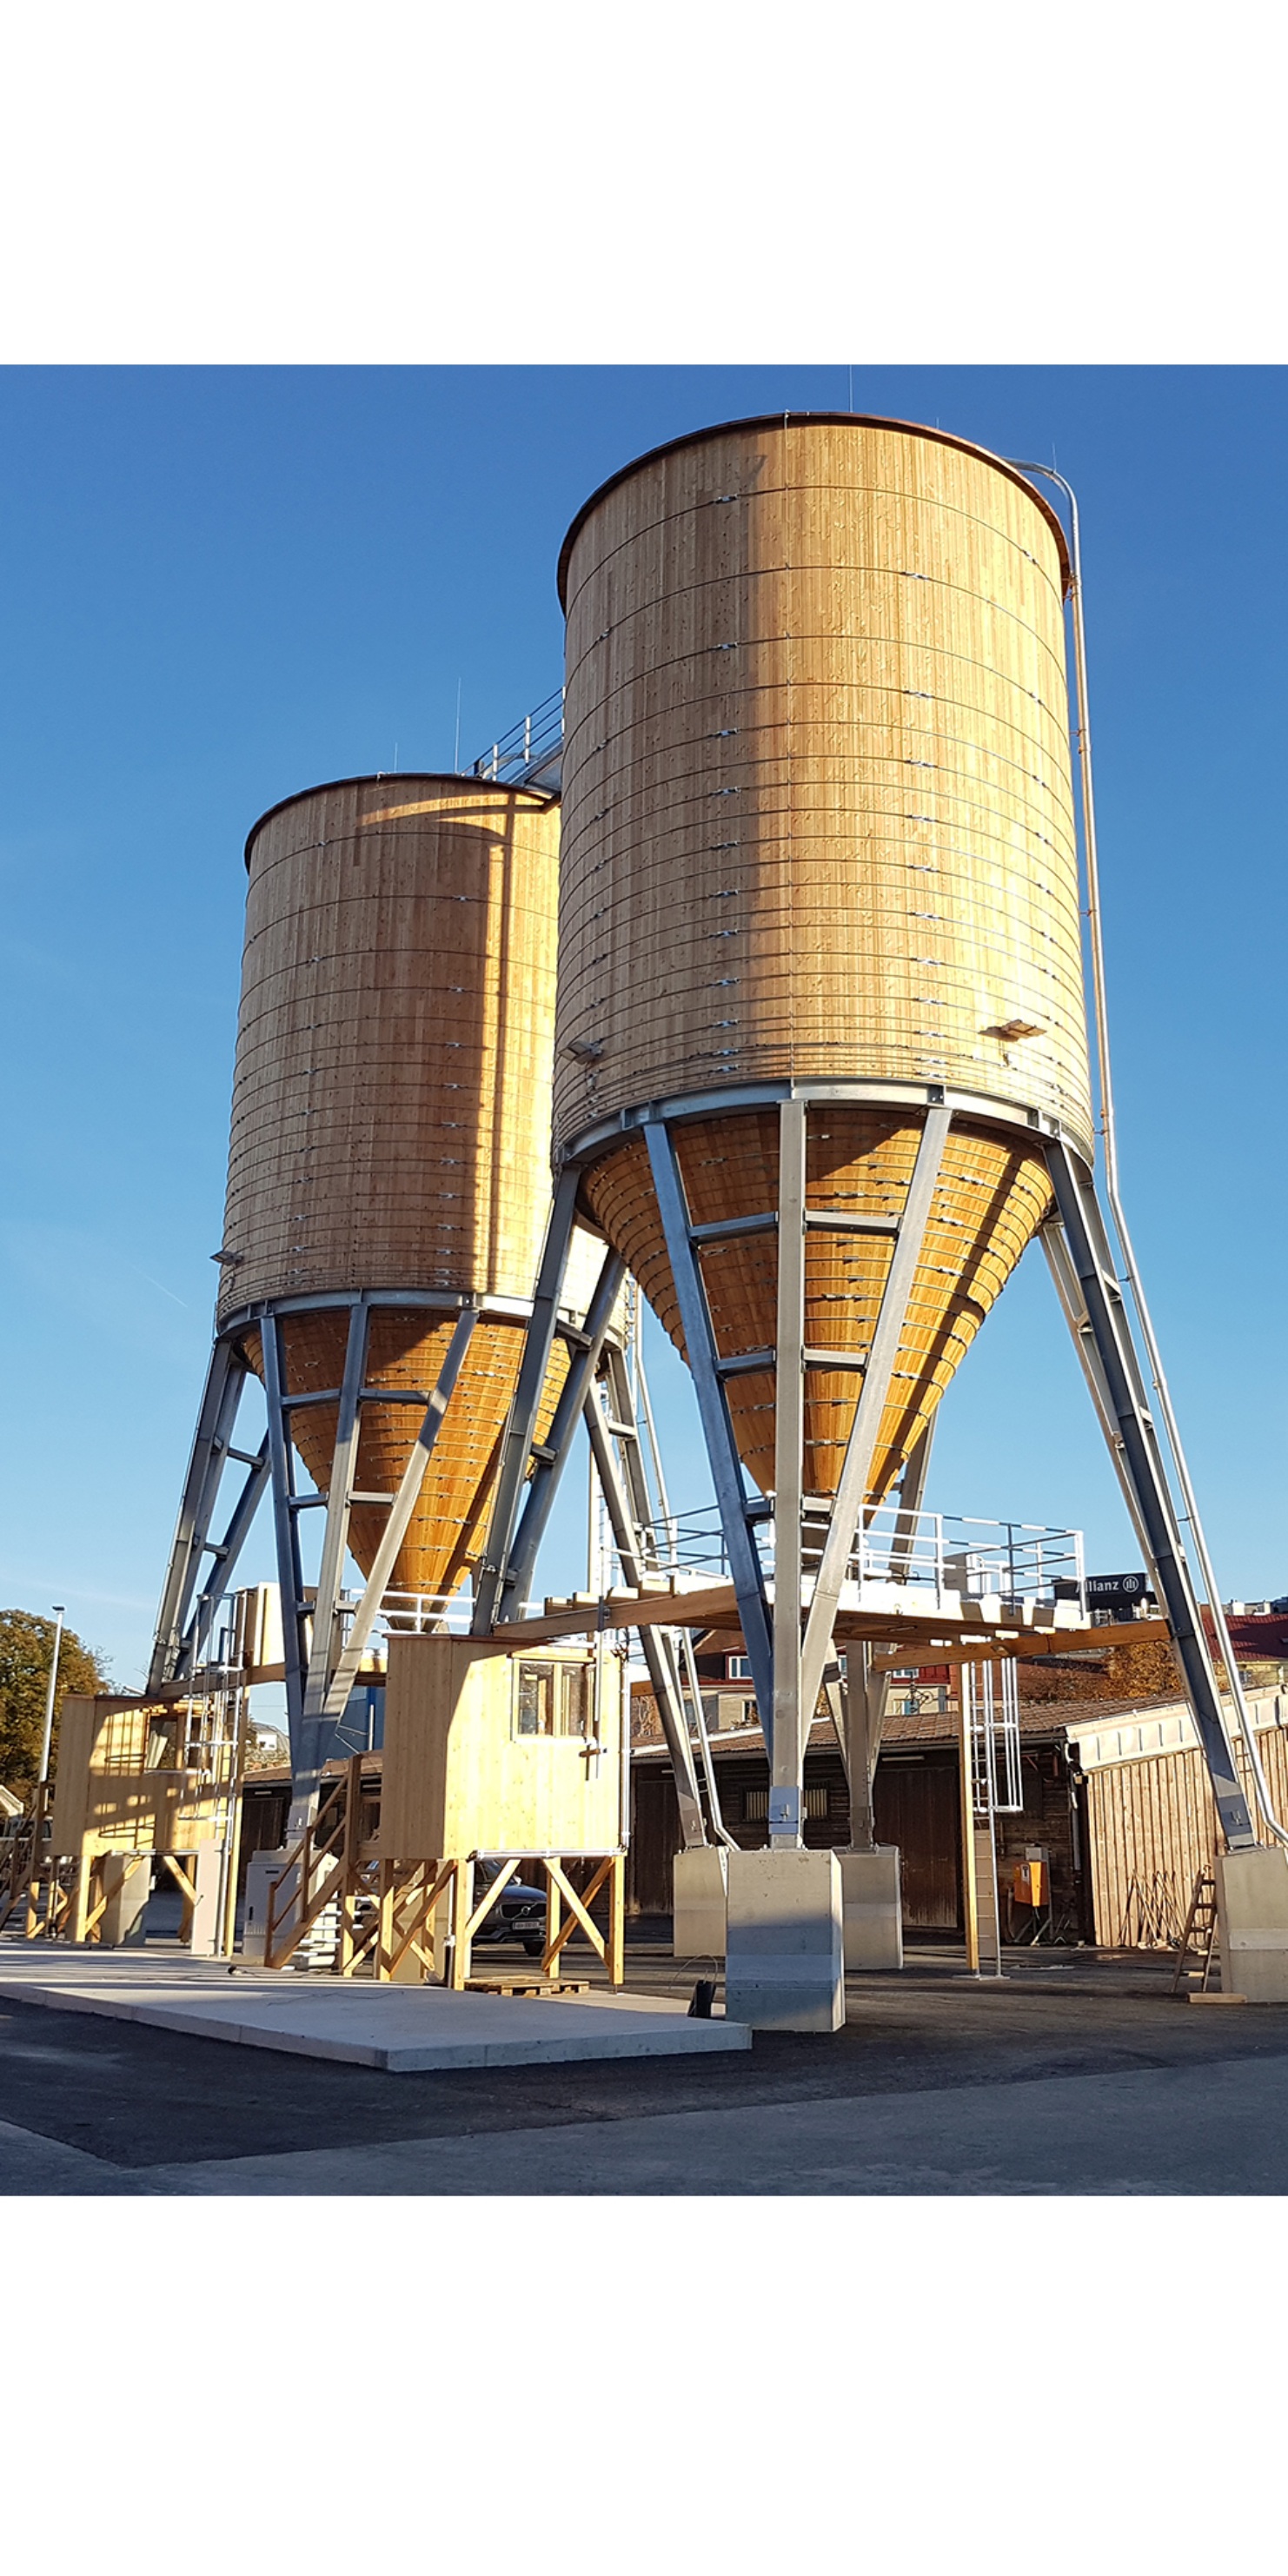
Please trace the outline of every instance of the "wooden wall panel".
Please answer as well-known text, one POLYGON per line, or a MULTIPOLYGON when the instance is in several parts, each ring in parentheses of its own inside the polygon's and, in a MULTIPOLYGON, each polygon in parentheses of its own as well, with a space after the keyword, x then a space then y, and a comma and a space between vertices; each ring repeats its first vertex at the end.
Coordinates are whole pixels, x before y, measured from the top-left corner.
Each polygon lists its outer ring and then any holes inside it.
POLYGON ((512 1724, 516 1666, 521 1662, 590 1662, 585 1656, 509 1656, 467 1640, 442 1637, 406 1637, 391 1639, 383 1750, 379 1845, 382 1858, 410 1862, 490 1850, 604 1852, 618 1843, 622 1666, 615 1656, 604 1659, 603 1751, 590 1758, 579 1736, 520 1736, 512 1724))
MULTIPOLYGON (((1202 1752, 1197 1747, 1093 1768, 1087 1773, 1091 1871, 1096 1941, 1105 1946, 1133 1945, 1142 1905, 1177 1909, 1183 1921, 1197 1873, 1211 1867, 1218 1844, 1218 1827, 1209 1773, 1202 1752)), ((1288 1747, 1279 1728, 1258 1729, 1257 1746, 1275 1812, 1283 1819, 1288 1809, 1288 1747)), ((1261 1842, 1273 1839, 1259 1818, 1252 1779, 1241 1742, 1236 1744, 1236 1763, 1261 1842)))

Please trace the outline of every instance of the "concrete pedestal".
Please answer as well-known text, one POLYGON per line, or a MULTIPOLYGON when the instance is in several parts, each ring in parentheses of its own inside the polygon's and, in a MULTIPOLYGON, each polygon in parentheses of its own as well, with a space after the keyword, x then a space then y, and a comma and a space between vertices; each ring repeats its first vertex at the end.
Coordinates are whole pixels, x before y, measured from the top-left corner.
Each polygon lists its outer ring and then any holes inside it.
POLYGON ((223 1880, 223 1853, 217 1844, 207 1843, 198 1847, 191 1868, 196 1894, 190 1945, 191 1955, 195 1957, 212 1957, 218 1954, 221 1929, 221 1910, 220 1899, 223 1880))
POLYGON ((841 1872, 834 1851, 788 1850, 729 1851, 726 1965, 726 2012, 729 2019, 755 2028, 834 2032, 845 2021, 841 1872))
POLYGON ((273 1851, 257 1851, 250 1856, 247 1871, 241 1957, 248 1963, 263 1963, 269 1893, 283 1873, 285 1849, 273 1851))
POLYGON ((900 1856, 898 1848, 878 1846, 866 1851, 841 1851, 836 1855, 842 1877, 844 1964, 846 1971, 895 1971, 903 1968, 900 1856))
POLYGON ((1243 1994, 1249 2002, 1288 2002, 1288 1854, 1279 1846, 1249 1848, 1218 1856, 1214 1862, 1223 1993, 1243 1994))
POLYGON ((99 1929, 100 1947, 107 1948, 143 1943, 145 1936, 144 1912, 151 1889, 152 1855, 112 1854, 105 1859, 103 1868, 106 1902, 99 1929))
POLYGON ((673 1864, 673 1956, 678 1959, 724 1958, 726 1943, 727 1878, 729 1855, 726 1847, 705 1847, 679 1851, 673 1864))

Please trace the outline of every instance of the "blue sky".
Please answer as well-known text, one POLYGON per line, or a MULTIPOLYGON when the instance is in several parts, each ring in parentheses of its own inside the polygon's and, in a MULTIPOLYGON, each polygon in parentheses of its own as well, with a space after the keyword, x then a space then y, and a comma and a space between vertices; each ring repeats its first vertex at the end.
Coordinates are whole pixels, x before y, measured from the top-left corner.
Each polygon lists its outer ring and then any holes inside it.
MULTIPOLYGON (((276 798, 324 778, 372 769, 452 766, 459 683, 463 759, 559 684, 562 644, 554 565, 567 520, 601 478, 654 442, 724 416, 849 403, 845 367, 81 368, 7 369, 0 378, 4 1012, 4 1477, 0 1497, 0 1603, 42 1609, 57 1598, 127 1686, 141 1677, 208 1344, 237 1002, 247 826, 276 798)), ((1080 491, 1111 1007, 1125 1195, 1225 1593, 1288 1591, 1282 1329, 1284 826, 1272 786, 1285 699, 1285 371, 1272 368, 854 367, 854 408, 932 421, 1008 455, 1054 458, 1080 491)), ((1136 1554, 1039 1255, 1026 1259, 944 1406, 929 1500, 945 1509, 1083 1525, 1093 1567, 1133 1563, 1136 1554)), ((658 1354, 678 1494, 698 1500, 703 1484, 683 1373, 658 1354)), ((579 1580, 585 1498, 571 1494, 545 1565, 550 1583, 579 1580)), ((247 1575, 271 1573, 266 1523, 247 1575)))

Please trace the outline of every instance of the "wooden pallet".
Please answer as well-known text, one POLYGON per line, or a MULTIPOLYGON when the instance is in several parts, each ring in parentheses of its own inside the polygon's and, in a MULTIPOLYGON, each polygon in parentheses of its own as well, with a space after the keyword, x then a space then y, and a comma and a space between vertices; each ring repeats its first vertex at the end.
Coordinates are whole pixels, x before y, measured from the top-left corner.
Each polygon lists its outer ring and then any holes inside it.
POLYGON ((490 1993, 510 1998, 528 1997, 545 1998, 583 1995, 590 1991, 590 1980, 576 1978, 544 1979, 537 1975, 528 1977, 520 1973, 510 1974, 502 1972, 492 1976, 471 1976, 466 1980, 465 1992, 490 1993))

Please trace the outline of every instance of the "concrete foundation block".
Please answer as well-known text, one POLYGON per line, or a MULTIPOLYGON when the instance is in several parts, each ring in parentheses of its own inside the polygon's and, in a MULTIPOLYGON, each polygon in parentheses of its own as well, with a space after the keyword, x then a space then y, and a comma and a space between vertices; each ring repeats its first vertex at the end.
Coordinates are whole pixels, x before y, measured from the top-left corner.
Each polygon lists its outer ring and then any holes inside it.
POLYGON ((841 1851, 837 1855, 842 1884, 844 1964, 847 1971, 897 1971, 903 1968, 900 1854, 897 1848, 879 1846, 867 1851, 841 1851))
POLYGON ((764 2029, 835 2031, 845 2021, 841 1872, 833 1851, 786 1850, 729 1851, 726 1959, 726 2013, 729 2020, 764 2029))
POLYGON ((223 1854, 218 1844, 206 1843, 198 1848, 190 1868, 196 1893, 190 1944, 191 1956, 210 1957, 217 1955, 221 1929, 221 1894, 223 1882, 223 1854))
POLYGON ((250 1856, 246 1878, 244 1917, 241 1956, 248 1963, 263 1963, 269 1893, 284 1873, 285 1849, 273 1851, 257 1851, 250 1856))
POLYGON ((99 1929, 100 1947, 107 1948, 143 1943, 145 1937, 145 1910, 151 1889, 152 1855, 112 1854, 105 1859, 103 1868, 106 1902, 99 1929))
POLYGON ((1222 1854, 1214 1860, 1223 1992, 1244 1995, 1249 2002, 1288 2002, 1288 1855, 1282 1847, 1255 1847, 1222 1854))
POLYGON ((673 1871, 673 1956, 679 1959, 724 1957, 726 1944, 727 1882, 729 1854, 726 1847, 684 1849, 675 1856, 673 1871))

